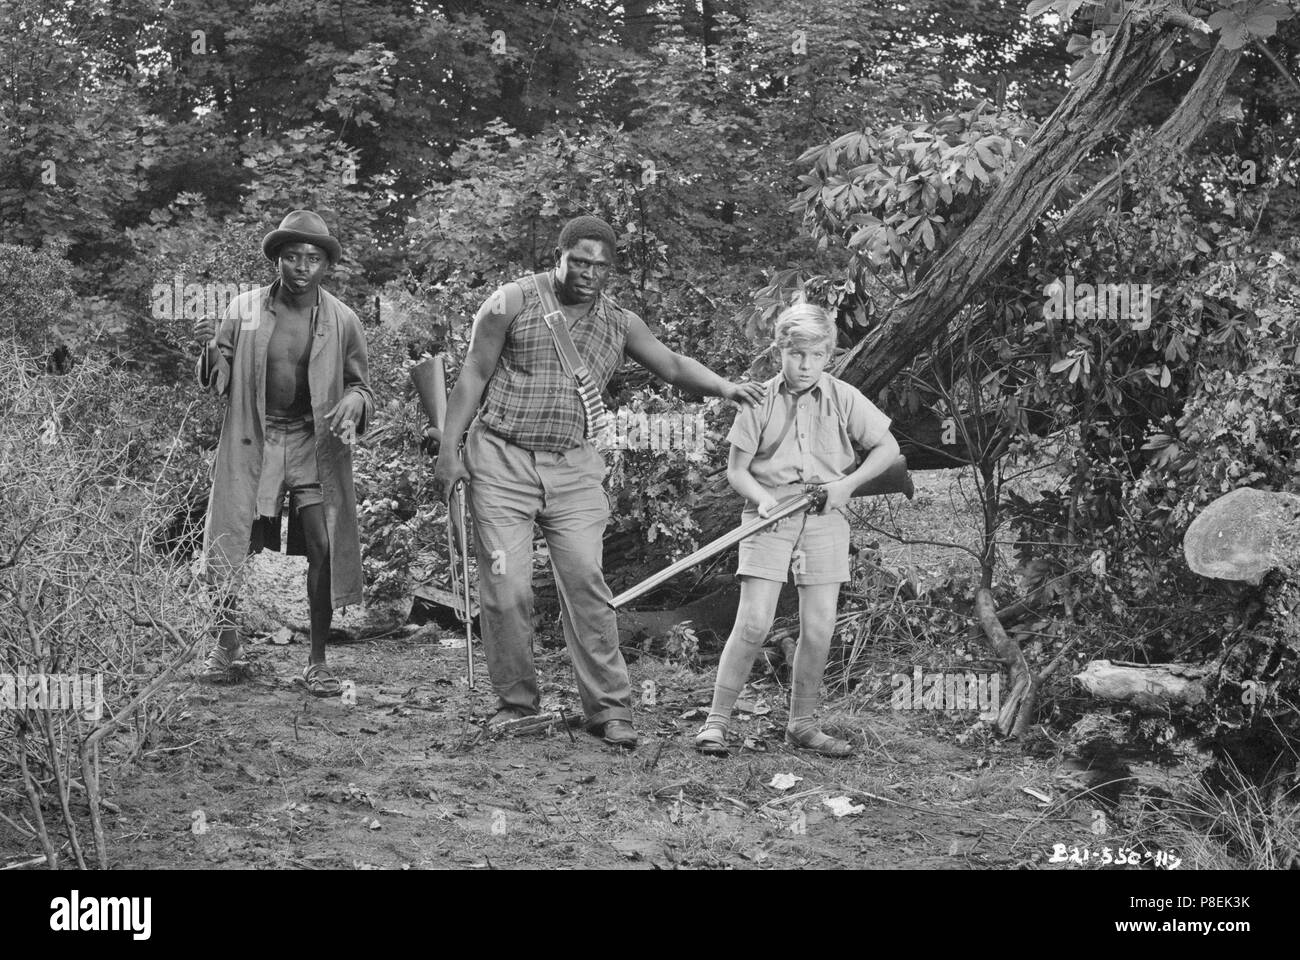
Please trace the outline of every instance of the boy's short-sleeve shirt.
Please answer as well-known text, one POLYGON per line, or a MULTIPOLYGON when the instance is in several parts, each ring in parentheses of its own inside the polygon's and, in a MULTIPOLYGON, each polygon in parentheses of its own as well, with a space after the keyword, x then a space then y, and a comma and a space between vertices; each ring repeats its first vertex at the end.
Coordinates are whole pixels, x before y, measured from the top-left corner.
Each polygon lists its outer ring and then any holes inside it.
POLYGON ((885 438, 892 421, 854 386, 823 372, 815 385, 797 396, 791 393, 781 373, 766 382, 762 402, 741 408, 728 434, 728 442, 754 456, 748 470, 765 488, 802 483, 828 483, 845 477, 856 467, 856 457, 850 441, 855 441, 867 452, 885 438))

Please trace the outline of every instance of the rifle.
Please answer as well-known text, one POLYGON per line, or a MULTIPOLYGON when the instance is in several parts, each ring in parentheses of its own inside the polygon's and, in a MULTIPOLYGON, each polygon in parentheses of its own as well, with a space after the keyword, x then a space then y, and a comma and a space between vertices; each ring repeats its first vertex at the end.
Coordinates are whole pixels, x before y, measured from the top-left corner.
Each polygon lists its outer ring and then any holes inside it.
MULTIPOLYGON (((826 494, 824 487, 809 484, 801 493, 793 494, 781 500, 767 517, 758 517, 725 534, 618 595, 610 601, 610 606, 616 609, 641 596, 684 571, 718 554, 745 539, 787 517, 804 512, 820 511, 825 506, 826 494)), ((852 497, 873 496, 901 492, 910 500, 914 494, 914 487, 907 468, 906 459, 900 455, 882 474, 864 483, 853 491, 852 497)))
POLYGON ((447 532, 452 594, 456 601, 456 616, 465 623, 467 679, 471 692, 474 684, 474 670, 472 640, 472 602, 469 583, 469 568, 466 517, 468 486, 466 481, 460 479, 452 490, 448 503, 447 532), (457 569, 457 555, 459 555, 460 570, 457 569))

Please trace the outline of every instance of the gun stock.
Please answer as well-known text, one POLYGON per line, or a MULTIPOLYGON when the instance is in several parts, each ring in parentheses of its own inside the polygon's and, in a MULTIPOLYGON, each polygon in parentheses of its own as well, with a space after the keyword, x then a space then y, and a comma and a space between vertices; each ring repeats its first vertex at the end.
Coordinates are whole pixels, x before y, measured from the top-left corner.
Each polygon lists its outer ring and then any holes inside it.
POLYGON ((852 497, 876 496, 893 493, 903 493, 910 501, 914 494, 914 486, 908 470, 906 458, 900 454, 884 473, 862 484, 853 491, 852 497))

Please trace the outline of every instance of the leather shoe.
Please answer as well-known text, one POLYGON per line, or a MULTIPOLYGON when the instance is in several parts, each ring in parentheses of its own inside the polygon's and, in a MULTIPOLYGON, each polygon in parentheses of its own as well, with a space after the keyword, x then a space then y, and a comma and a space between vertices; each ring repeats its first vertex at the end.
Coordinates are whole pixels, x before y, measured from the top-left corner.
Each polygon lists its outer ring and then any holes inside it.
POLYGON ((636 748, 639 741, 638 737, 629 721, 620 719, 614 719, 606 722, 603 731, 603 739, 606 743, 630 750, 636 748))
POLYGON ((509 706, 503 706, 487 721, 486 728, 489 733, 495 733, 513 722, 533 715, 517 707, 509 706))

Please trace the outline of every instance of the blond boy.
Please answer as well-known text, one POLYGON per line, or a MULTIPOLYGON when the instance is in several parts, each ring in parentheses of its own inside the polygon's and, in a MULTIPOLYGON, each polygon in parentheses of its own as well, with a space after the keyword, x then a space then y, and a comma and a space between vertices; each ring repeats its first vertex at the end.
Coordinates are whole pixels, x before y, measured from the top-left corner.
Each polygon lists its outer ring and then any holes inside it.
POLYGON ((891 421, 856 388, 824 372, 837 336, 834 323, 823 308, 801 303, 782 312, 776 322, 775 345, 781 353, 781 373, 766 383, 762 402, 740 410, 728 436, 731 446, 727 480, 748 501, 742 520, 769 515, 779 500, 812 484, 825 486, 826 502, 821 512, 792 516, 740 542, 738 570, 741 590, 737 619, 721 656, 710 715, 695 739, 696 748, 706 753, 725 754, 727 728, 732 708, 749 675, 755 657, 772 624, 780 591, 792 569, 799 594, 800 630, 795 657, 786 743, 829 756, 846 756, 854 751, 850 743, 824 734, 815 719, 841 583, 850 579, 849 553, 850 528, 842 510, 856 487, 884 472, 900 452, 889 430, 891 421), (857 469, 851 440, 870 453, 857 469))

